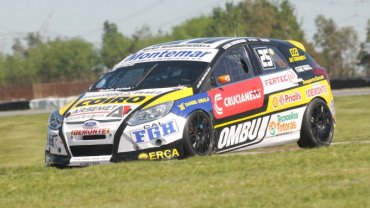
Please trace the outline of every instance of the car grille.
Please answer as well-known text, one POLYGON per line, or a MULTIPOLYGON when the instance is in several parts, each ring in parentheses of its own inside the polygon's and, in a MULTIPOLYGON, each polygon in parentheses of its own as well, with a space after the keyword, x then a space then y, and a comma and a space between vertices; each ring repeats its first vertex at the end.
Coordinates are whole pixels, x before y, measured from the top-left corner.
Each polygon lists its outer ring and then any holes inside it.
POLYGON ((107 155, 111 155, 113 146, 112 144, 108 144, 106 145, 86 145, 74 146, 70 146, 71 151, 73 156, 94 156, 107 155))

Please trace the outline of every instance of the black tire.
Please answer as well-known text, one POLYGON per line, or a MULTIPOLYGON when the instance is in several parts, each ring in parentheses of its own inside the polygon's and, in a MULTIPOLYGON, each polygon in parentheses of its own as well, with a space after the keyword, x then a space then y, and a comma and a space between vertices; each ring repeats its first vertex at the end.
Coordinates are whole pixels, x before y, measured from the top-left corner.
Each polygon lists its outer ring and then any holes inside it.
POLYGON ((214 144, 214 135, 213 126, 211 121, 208 115, 202 111, 194 111, 188 118, 184 130, 184 145, 187 156, 202 156, 211 154, 213 150, 214 144))
POLYGON ((301 137, 297 142, 300 147, 305 148, 311 148, 325 146, 329 146, 332 141, 334 133, 334 124, 332 114, 326 103, 320 99, 315 99, 310 102, 307 108, 303 117, 301 133, 301 137))

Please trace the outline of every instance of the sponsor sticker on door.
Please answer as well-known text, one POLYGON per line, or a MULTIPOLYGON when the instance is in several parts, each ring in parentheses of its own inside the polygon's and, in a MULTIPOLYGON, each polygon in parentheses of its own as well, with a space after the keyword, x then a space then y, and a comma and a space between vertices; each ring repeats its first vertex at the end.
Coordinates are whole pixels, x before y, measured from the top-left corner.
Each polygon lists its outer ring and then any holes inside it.
POLYGON ((217 119, 219 119, 230 116, 245 112, 252 110, 257 109, 263 106, 264 98, 264 92, 262 83, 259 78, 255 78, 250 80, 245 81, 212 90, 208 92, 210 98, 212 102, 214 114, 217 119))

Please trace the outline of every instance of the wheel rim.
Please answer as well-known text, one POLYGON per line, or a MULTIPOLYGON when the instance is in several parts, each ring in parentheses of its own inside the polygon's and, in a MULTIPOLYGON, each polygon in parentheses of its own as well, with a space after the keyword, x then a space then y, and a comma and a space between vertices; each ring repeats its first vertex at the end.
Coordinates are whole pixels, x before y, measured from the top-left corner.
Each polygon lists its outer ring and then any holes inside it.
POLYGON ((212 130, 210 121, 205 117, 201 115, 197 115, 190 121, 189 128, 189 136, 190 144, 194 151, 199 155, 204 155, 208 154, 212 146, 211 140, 212 136, 211 133, 212 130))
POLYGON ((321 143, 330 143, 332 131, 333 126, 332 125, 333 122, 331 114, 328 108, 327 108, 323 105, 317 105, 313 110, 313 111, 310 122, 311 122, 311 126, 312 132, 317 141, 321 143))

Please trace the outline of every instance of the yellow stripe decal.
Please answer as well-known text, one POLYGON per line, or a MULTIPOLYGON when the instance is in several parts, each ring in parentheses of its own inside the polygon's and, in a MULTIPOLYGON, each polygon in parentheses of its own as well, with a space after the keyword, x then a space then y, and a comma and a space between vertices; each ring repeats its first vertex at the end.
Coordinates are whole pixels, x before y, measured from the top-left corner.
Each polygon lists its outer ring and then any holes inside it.
POLYGON ((177 100, 185 97, 192 96, 193 94, 193 89, 191 88, 186 88, 172 92, 169 93, 164 95, 152 102, 143 109, 145 109, 155 105, 174 100, 177 100))
POLYGON ((326 80, 322 80, 322 81, 309 84, 300 87, 270 95, 269 96, 268 105, 266 111, 256 114, 254 114, 248 117, 238 119, 220 124, 214 126, 215 129, 232 124, 237 123, 248 120, 278 111, 285 110, 285 109, 297 107, 301 105, 307 104, 313 99, 319 97, 323 98, 328 105, 333 98, 331 91, 330 86, 326 80), (286 95, 294 95, 298 96, 299 93, 300 98, 296 101, 288 103, 285 103, 282 105, 279 104, 279 98, 286 95), (307 92, 312 89, 316 87, 320 87, 321 86, 325 88, 327 92, 310 97, 307 96, 307 92))
POLYGON ((66 105, 63 107, 59 109, 59 114, 62 115, 66 112, 69 107, 78 99, 78 97, 76 98, 71 101, 66 105))
POLYGON ((292 40, 288 40, 288 42, 292 44, 296 47, 306 52, 306 50, 303 44, 297 41, 292 40))

